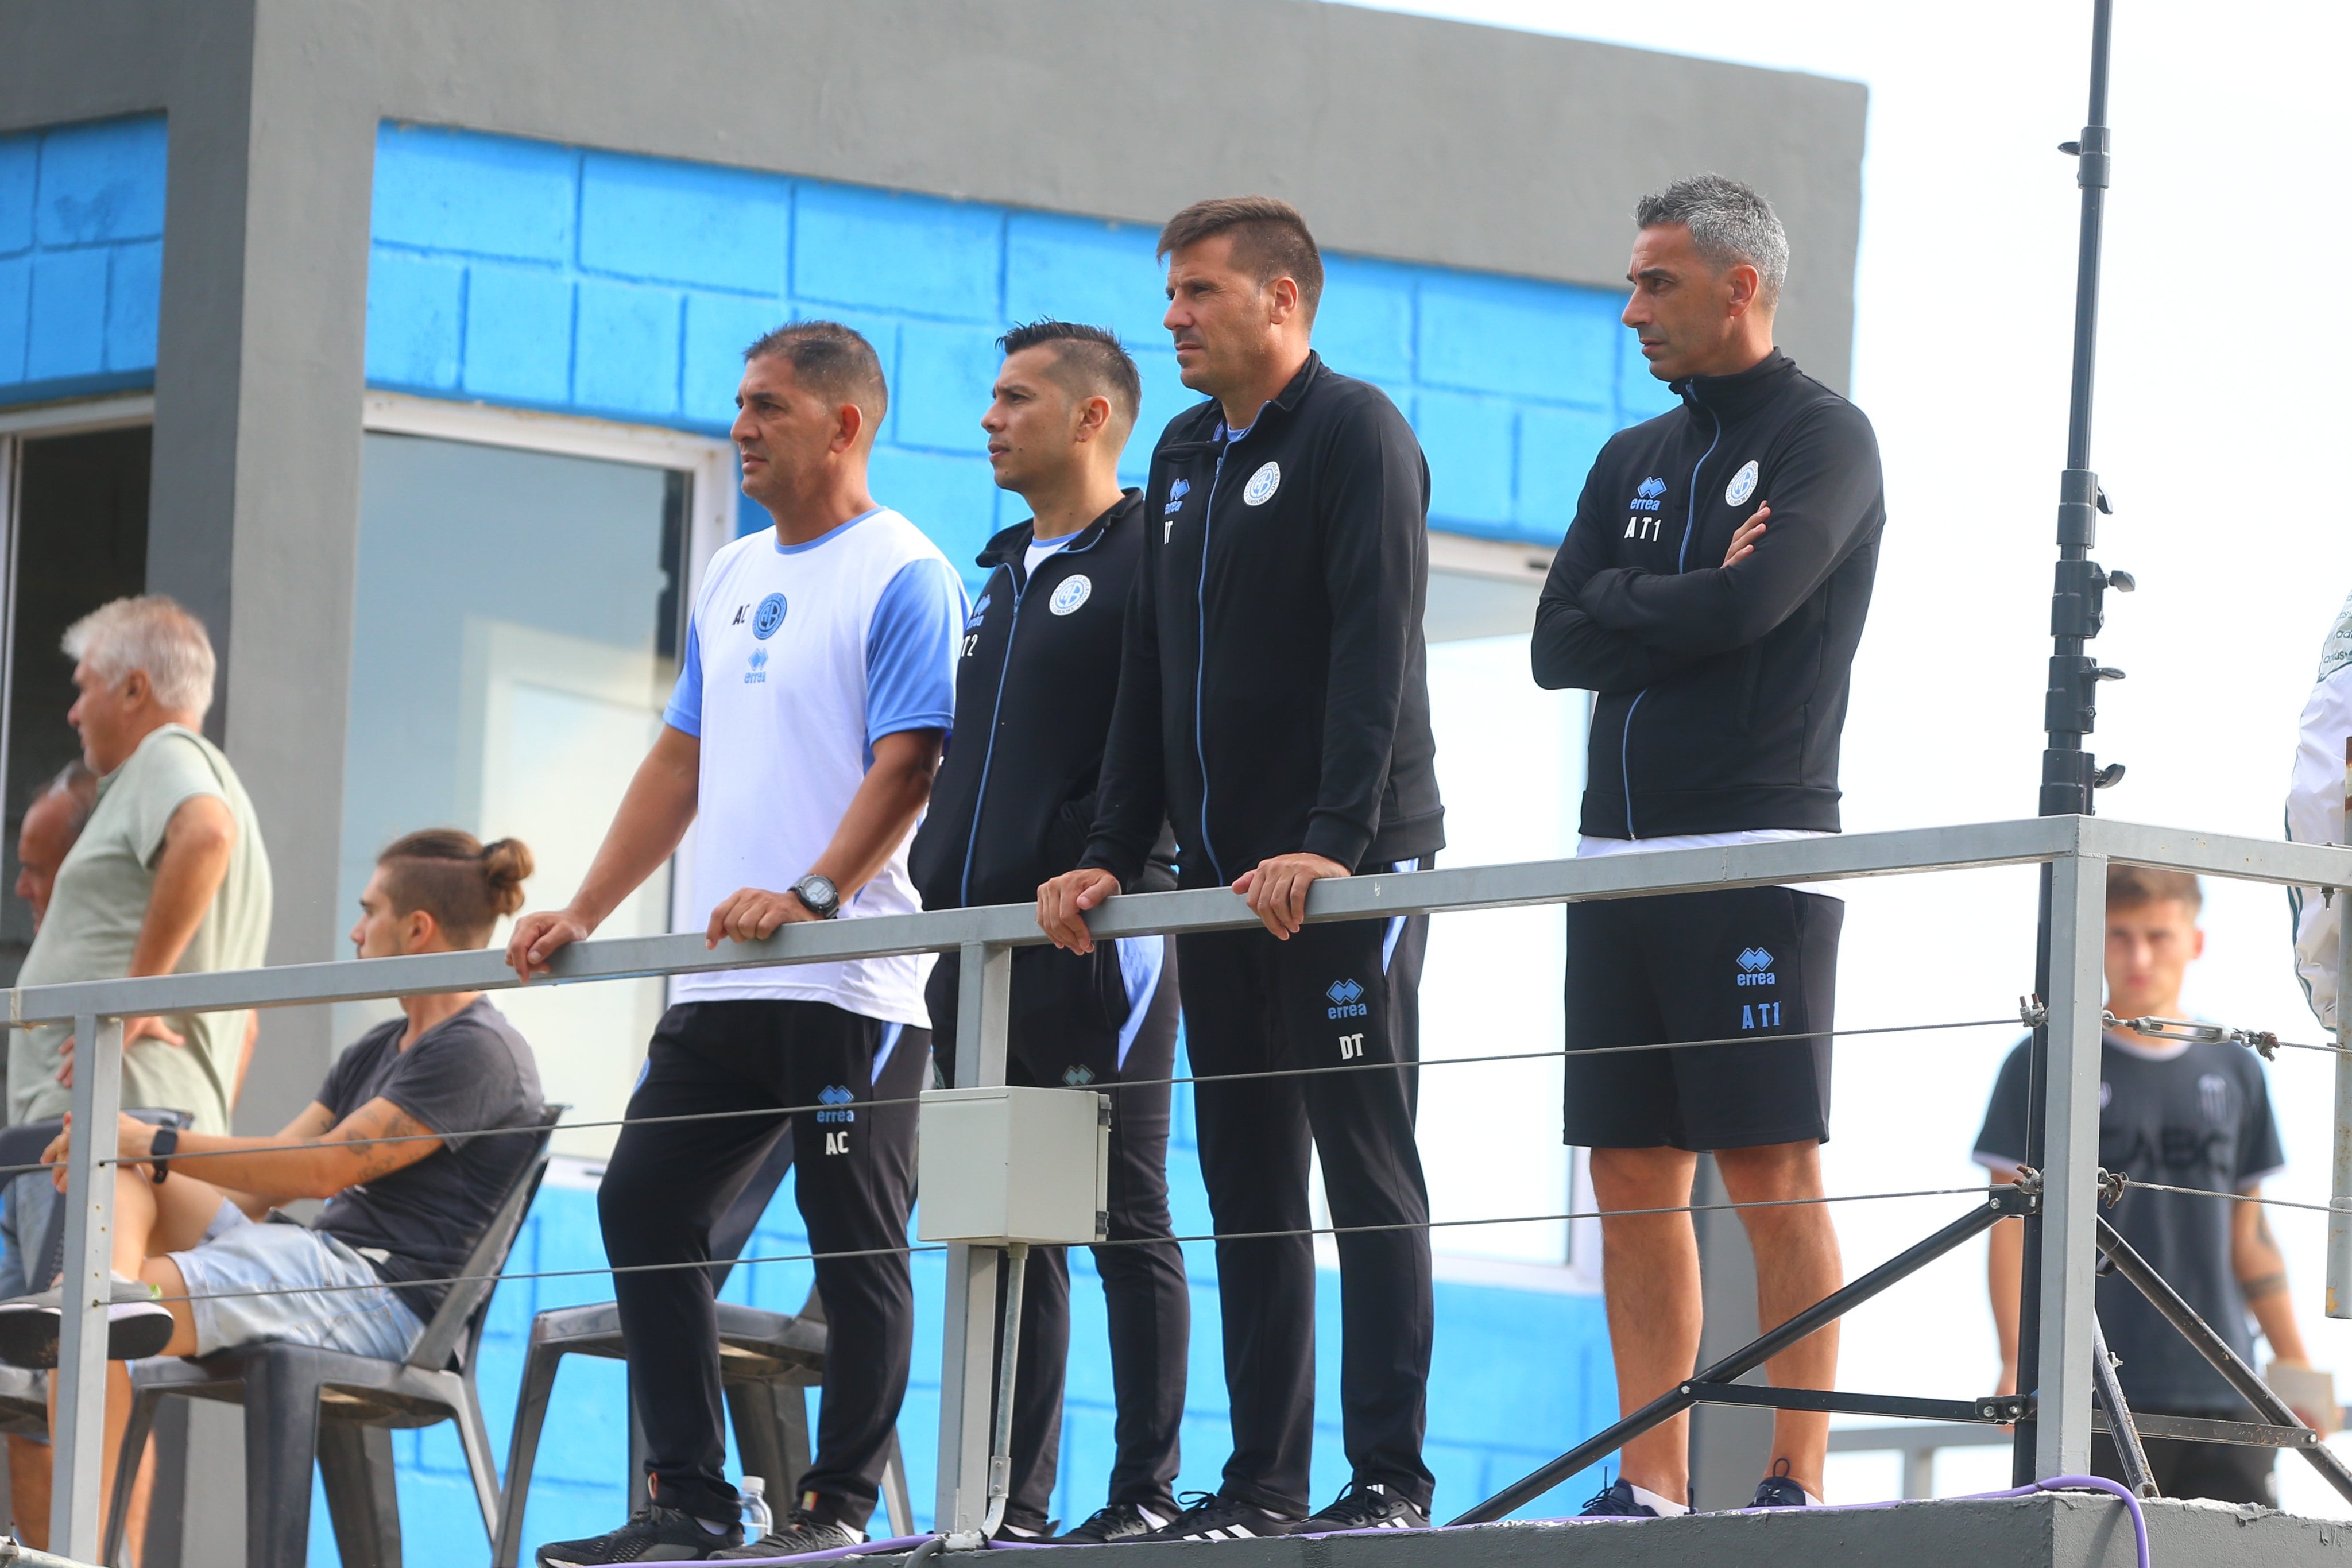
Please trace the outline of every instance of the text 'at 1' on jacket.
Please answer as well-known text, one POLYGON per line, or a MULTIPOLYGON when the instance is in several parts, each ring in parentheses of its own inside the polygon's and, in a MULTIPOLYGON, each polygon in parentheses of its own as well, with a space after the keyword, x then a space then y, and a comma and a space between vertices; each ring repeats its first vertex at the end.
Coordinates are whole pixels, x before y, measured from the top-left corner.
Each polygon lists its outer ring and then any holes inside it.
POLYGON ((1422 638, 1427 563, 1428 469, 1408 423, 1376 386, 1332 372, 1315 355, 1238 436, 1228 434, 1213 400, 1172 419, 1155 451, 1144 498, 1145 550, 1128 623, 1118 699, 1104 767, 1102 806, 1084 862, 1130 877, 1166 817, 1175 830, 1183 886, 1223 885, 1269 856, 1308 851, 1354 869, 1432 854, 1444 844, 1422 638))
POLYGON ((1531 655, 1538 685, 1595 691, 1580 828, 1587 834, 1622 839, 1760 829, 1838 830, 1838 762, 1853 657, 1864 625, 1885 515, 1875 435, 1864 413, 1775 350, 1747 371, 1675 383, 1681 406, 1612 436, 1596 460, 1540 599, 1531 655), (1734 531, 1768 502, 1771 512, 1750 556, 1724 566, 1734 531))
MULTIPOLYGON (((957 727, 935 780, 927 814, 909 851, 909 872, 928 910, 1031 902, 1040 883, 1076 867, 1095 819, 1097 780, 1118 685, 1123 620, 1144 544, 1140 494, 1133 490, 1026 574, 1034 527, 1026 521, 996 534, 977 559, 991 573, 968 621, 957 666, 957 727)), ((1172 844, 1162 839, 1127 891, 1156 891, 1173 887, 1172 844)))

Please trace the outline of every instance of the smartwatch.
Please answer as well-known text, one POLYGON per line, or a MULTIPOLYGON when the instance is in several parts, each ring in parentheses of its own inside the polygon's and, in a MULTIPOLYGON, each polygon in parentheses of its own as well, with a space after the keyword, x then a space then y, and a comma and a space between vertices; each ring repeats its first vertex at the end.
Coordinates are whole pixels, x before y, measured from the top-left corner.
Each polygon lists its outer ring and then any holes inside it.
POLYGON ((821 921, 836 917, 841 903, 838 888, 829 878, 812 873, 794 884, 791 890, 821 921))
POLYGON ((161 1186, 168 1176, 168 1158, 176 1149, 178 1139, 178 1129, 168 1126, 157 1128, 151 1144, 151 1155, 152 1159, 152 1184, 161 1186))

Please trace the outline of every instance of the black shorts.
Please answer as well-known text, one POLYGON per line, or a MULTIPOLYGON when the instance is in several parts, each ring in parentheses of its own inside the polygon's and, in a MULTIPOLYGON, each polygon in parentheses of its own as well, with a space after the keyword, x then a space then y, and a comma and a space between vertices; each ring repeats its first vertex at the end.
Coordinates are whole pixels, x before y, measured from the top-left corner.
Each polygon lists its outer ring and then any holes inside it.
POLYGON ((1709 1150, 1828 1139, 1832 1043, 1827 1035, 1759 1044, 1773 1036, 1806 1035, 1832 1029, 1836 954, 1844 905, 1834 898, 1778 886, 1570 904, 1567 908, 1565 1141, 1572 1146, 1709 1150), (1680 1040, 1731 1041, 1681 1050, 1591 1051, 1680 1040))

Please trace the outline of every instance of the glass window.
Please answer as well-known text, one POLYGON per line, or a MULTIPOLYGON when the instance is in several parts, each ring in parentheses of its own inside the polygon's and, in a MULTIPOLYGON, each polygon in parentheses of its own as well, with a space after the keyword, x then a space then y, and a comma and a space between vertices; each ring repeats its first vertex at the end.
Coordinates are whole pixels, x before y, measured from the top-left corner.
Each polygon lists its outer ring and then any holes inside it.
MULTIPOLYGON (((1433 626, 1428 676, 1447 840, 1441 867, 1559 858, 1574 854, 1586 713, 1583 693, 1544 691, 1532 685, 1528 633, 1440 641, 1433 626)), ((1443 1221, 1566 1212, 1572 1189, 1570 1152, 1561 1142, 1561 1066, 1553 1054, 1528 1061, 1433 1068, 1420 1076, 1420 1140, 1434 1218, 1443 1221)), ((1423 1059, 1556 1051, 1561 1048, 1564 923, 1559 905, 1439 915, 1433 919, 1421 996, 1423 1059)), ((1433 1249, 1441 1253, 1559 1265, 1570 1260, 1570 1227, 1552 1223, 1447 1227, 1433 1232, 1433 1249)), ((1530 591, 1519 625, 1533 618, 1530 591)))
MULTIPOLYGON (((661 467, 373 432, 365 438, 340 884, 347 921, 383 847, 411 830, 445 825, 528 842, 537 862, 528 907, 550 907, 568 899, 582 879, 633 773, 658 730, 662 705, 676 676, 686 605, 688 475, 661 467)), ((535 1047, 547 1098, 572 1104, 574 1120, 618 1115, 665 998, 664 982, 652 979, 498 993, 496 999, 535 1047)), ((597 934, 609 938, 667 930, 669 875, 663 872, 622 904, 597 934)), ((346 1043, 390 1004, 355 1004, 338 1010, 337 1044, 346 1043)), ((593 1156, 610 1150, 609 1130, 564 1136, 563 1152, 593 1156)))

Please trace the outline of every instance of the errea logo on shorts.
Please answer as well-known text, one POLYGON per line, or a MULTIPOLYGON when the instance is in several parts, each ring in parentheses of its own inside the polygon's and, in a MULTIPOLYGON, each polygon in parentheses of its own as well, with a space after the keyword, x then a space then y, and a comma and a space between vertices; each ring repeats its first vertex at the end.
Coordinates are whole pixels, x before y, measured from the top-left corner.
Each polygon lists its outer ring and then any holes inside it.
POLYGON ((1742 951, 1737 957, 1738 971, 1735 977, 1735 984, 1741 987, 1769 986, 1777 983, 1777 976, 1772 972, 1773 956, 1762 947, 1751 946, 1742 951))
POLYGON ((1324 993, 1333 1005, 1327 1009, 1327 1016, 1332 1019, 1368 1016, 1370 1009, 1360 1001, 1364 992, 1363 988, 1350 977, 1334 982, 1324 993))
POLYGON ((1245 504, 1252 507, 1260 506, 1274 497, 1280 486, 1282 476, 1278 462, 1267 461, 1252 476, 1244 491, 1243 497, 1245 504))

